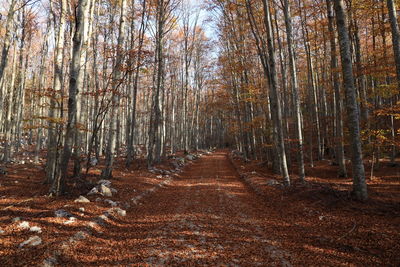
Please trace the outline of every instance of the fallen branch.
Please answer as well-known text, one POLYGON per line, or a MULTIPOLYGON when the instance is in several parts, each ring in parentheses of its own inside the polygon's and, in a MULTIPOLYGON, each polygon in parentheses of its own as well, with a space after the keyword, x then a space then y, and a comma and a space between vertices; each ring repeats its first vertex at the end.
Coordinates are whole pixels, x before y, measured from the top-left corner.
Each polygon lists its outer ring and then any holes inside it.
POLYGON ((352 228, 349 232, 345 233, 344 235, 337 239, 337 240, 341 240, 343 238, 347 236, 352 232, 354 231, 357 225, 355 222, 352 228))
POLYGON ((2 209, 2 211, 7 210, 15 206, 23 203, 28 202, 32 200, 33 200, 33 198, 29 198, 29 199, 24 200, 12 205, 6 207, 2 209))

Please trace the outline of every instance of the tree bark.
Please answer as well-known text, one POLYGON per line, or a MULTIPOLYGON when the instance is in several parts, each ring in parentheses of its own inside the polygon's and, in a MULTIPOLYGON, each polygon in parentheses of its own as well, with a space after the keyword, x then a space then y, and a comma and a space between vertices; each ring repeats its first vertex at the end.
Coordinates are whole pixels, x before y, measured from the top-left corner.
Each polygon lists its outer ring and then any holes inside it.
MULTIPOLYGON (((392 39, 393 49, 396 67, 397 80, 398 86, 398 90, 400 90, 400 32, 398 23, 397 18, 397 12, 395 2, 392 0, 387 0, 387 4, 388 8, 392 34, 392 39)), ((394 128, 394 120, 393 115, 390 116, 391 124, 391 132, 393 145, 392 143, 391 148, 391 162, 394 163, 395 161, 396 150, 396 146, 394 144, 395 131, 394 128)), ((393 106, 393 101, 392 99, 391 105, 393 106)))
POLYGON ((279 99, 277 80, 276 66, 275 57, 275 51, 273 39, 273 35, 271 19, 270 14, 270 5, 269 0, 263 0, 264 14, 264 22, 266 27, 267 35, 268 54, 269 76, 268 74, 269 82, 269 89, 270 93, 269 96, 271 104, 271 108, 274 125, 276 129, 276 144, 280 166, 282 175, 286 186, 290 186, 290 179, 288 170, 287 165, 285 148, 283 132, 282 125, 282 118, 281 105, 279 99))
POLYGON ((345 163, 344 148, 343 124, 342 107, 342 100, 340 93, 339 74, 337 70, 338 66, 336 48, 336 44, 334 28, 334 18, 333 7, 331 1, 333 0, 326 0, 327 5, 328 17, 328 26, 330 42, 331 64, 331 77, 333 85, 334 92, 335 106, 335 135, 336 159, 339 166, 338 175, 340 177, 346 177, 347 175, 346 167, 345 163))
POLYGON ((119 87, 122 83, 123 65, 124 56, 123 45, 125 41, 125 37, 126 11, 126 0, 120 0, 120 10, 119 33, 117 47, 116 63, 113 71, 112 86, 112 105, 110 117, 108 144, 106 154, 106 160, 105 167, 102 172, 102 178, 111 178, 113 169, 115 149, 116 148, 117 118, 115 118, 116 112, 119 107, 120 99, 118 91, 119 87))
POLYGON ((293 40, 293 34, 289 0, 284 0, 284 13, 286 29, 287 41, 289 57, 289 65, 291 77, 291 81, 293 97, 296 126, 296 132, 298 140, 298 165, 299 177, 302 182, 305 178, 304 157, 303 137, 302 128, 302 118, 299 91, 299 89, 297 77, 297 73, 293 40))
POLYGON ((88 0, 79 0, 77 6, 77 11, 75 19, 75 25, 73 43, 72 58, 70 68, 69 86, 68 109, 68 114, 66 130, 63 151, 59 168, 56 178, 53 182, 51 189, 51 194, 60 195, 64 190, 68 172, 68 164, 71 156, 76 126, 77 108, 77 95, 82 88, 83 82, 83 70, 84 66, 81 66, 82 58, 82 52, 85 30, 85 26, 88 9, 88 0))
POLYGON ((342 67, 343 83, 346 95, 346 105, 348 120, 348 125, 350 133, 350 139, 352 157, 353 192, 357 200, 364 201, 368 199, 367 185, 365 179, 365 172, 362 157, 362 153, 359 120, 358 107, 354 82, 353 69, 351 58, 349 34, 347 22, 347 16, 346 14, 343 0, 334 0, 334 4, 336 16, 336 21, 339 40, 342 67))

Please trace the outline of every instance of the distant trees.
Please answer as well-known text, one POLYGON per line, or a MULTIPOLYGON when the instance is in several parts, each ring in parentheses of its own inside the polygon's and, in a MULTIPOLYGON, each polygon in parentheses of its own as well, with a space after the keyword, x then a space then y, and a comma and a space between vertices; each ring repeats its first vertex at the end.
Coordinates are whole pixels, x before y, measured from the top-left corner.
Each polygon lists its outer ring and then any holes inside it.
MULTIPOLYGON (((345 177, 350 174, 353 178, 355 197, 363 201, 368 197, 362 151, 372 158, 372 163, 379 163, 383 153, 392 156, 399 138, 396 128, 395 111, 398 105, 391 78, 395 64, 389 64, 385 70, 379 68, 378 60, 390 61, 389 57, 396 58, 387 52, 387 28, 383 19, 386 15, 382 8, 383 2, 365 1, 340 1, 340 9, 335 8, 339 2, 332 0, 322 2, 289 0, 237 1, 214 0, 210 7, 219 13, 219 33, 221 52, 219 56, 219 76, 220 88, 230 93, 230 107, 221 110, 230 125, 227 138, 247 157, 262 158, 288 181, 281 167, 276 168, 279 157, 278 127, 282 125, 282 137, 289 172, 297 172, 301 180, 305 177, 304 163, 314 166, 315 159, 331 158, 331 163, 338 166, 338 176, 345 177), (283 113, 276 125, 276 116, 279 110, 274 104, 274 86, 278 94, 277 98, 283 113), (351 155, 352 171, 347 173, 346 157, 351 155), (276 71, 275 83, 271 84, 271 74, 276 71), (372 30, 370 38, 364 34, 367 28, 372 30), (255 154, 249 153, 254 147, 260 148, 255 154), (345 21, 341 18, 347 11, 349 15, 345 21), (291 160, 296 153, 298 161, 291 160), (246 20, 243 19, 243 12, 247 13, 246 20), (282 36, 286 37, 286 42, 282 42, 282 36)), ((379 164, 372 165, 374 170, 379 164)))

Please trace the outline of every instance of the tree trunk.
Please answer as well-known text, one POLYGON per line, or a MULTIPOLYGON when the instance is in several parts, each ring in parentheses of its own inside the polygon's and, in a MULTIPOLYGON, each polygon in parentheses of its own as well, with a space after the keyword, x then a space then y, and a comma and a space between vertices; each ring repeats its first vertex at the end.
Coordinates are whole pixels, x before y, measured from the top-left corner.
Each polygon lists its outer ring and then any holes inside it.
MULTIPOLYGON (((389 12, 389 17, 391 26, 392 36, 393 49, 396 67, 397 80, 398 86, 398 90, 400 90, 400 32, 398 23, 397 18, 397 12, 395 2, 392 0, 387 0, 387 4, 389 12)), ((391 132, 393 145, 392 143, 391 148, 391 163, 395 163, 396 147, 394 143, 395 132, 394 127, 394 120, 393 115, 390 116, 391 124, 391 132)), ((393 106, 393 99, 391 102, 391 106, 393 106)))
POLYGON ((288 50, 289 54, 289 64, 291 77, 291 81, 293 97, 296 126, 296 132, 298 140, 298 161, 299 177, 301 181, 304 181, 305 177, 304 159, 303 136, 302 130, 301 110, 298 81, 297 78, 297 74, 295 57, 293 45, 292 25, 289 2, 288 0, 284 0, 284 12, 286 29, 288 50))
POLYGON ((51 194, 59 195, 64 191, 68 172, 68 164, 71 156, 76 126, 77 106, 77 95, 82 88, 83 82, 83 70, 84 66, 81 66, 82 58, 82 52, 85 30, 85 26, 88 9, 88 0, 79 0, 77 6, 77 11, 75 21, 75 27, 74 31, 72 57, 70 68, 69 90, 68 105, 68 114, 66 130, 64 143, 63 152, 59 169, 57 173, 56 179, 54 179, 51 189, 51 194))
POLYGON ((365 172, 362 157, 362 153, 359 120, 358 107, 354 82, 352 61, 351 60, 350 43, 347 22, 347 17, 344 8, 344 4, 343 0, 334 0, 334 4, 336 15, 336 21, 340 47, 341 58, 343 78, 343 83, 346 95, 346 105, 348 120, 348 125, 350 133, 350 140, 352 156, 353 193, 357 199, 363 201, 368 198, 367 187, 365 179, 365 172))
POLYGON ((119 88, 122 83, 123 65, 124 56, 123 45, 125 41, 125 37, 126 11, 126 0, 120 0, 120 11, 119 34, 117 48, 116 63, 113 71, 112 86, 113 91, 111 112, 110 116, 109 135, 107 150, 106 155, 106 160, 105 167, 102 172, 102 178, 111 178, 112 174, 116 144, 117 136, 117 121, 116 114, 119 108, 120 98, 118 92, 119 88))
POLYGON ((270 92, 269 96, 271 105, 272 116, 277 135, 276 138, 277 143, 276 144, 280 166, 282 175, 286 186, 290 186, 290 179, 287 166, 285 147, 284 140, 282 125, 282 116, 281 107, 279 99, 275 58, 275 51, 273 39, 273 35, 271 19, 270 14, 270 5, 269 0, 263 0, 264 14, 264 21, 266 28, 267 34, 267 38, 269 61, 268 60, 269 70, 269 88, 270 92))
POLYGON ((333 85, 334 92, 335 106, 335 135, 336 159, 339 166, 338 175, 340 177, 346 177, 347 175, 344 152, 344 147, 343 143, 344 139, 343 134, 342 104, 340 92, 339 75, 337 71, 338 65, 337 61, 336 46, 335 34, 334 29, 334 18, 333 7, 331 1, 333 0, 327 0, 326 3, 327 3, 328 19, 328 27, 330 35, 331 62, 331 77, 333 85))

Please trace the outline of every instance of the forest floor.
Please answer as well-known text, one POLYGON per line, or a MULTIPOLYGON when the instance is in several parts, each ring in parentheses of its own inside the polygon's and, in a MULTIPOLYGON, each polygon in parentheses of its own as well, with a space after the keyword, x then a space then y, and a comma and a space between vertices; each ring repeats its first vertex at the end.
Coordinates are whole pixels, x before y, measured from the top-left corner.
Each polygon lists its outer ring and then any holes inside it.
MULTIPOLYGON (((336 178, 336 168, 323 161, 319 162, 316 167, 307 169, 307 182, 303 184, 295 180, 290 191, 280 186, 279 177, 273 175, 259 162, 245 162, 224 150, 205 154, 197 160, 191 161, 179 172, 173 172, 174 167, 169 161, 149 172, 142 161, 128 170, 119 161, 111 183, 118 192, 109 197, 95 195, 85 196, 91 187, 72 182, 70 193, 57 199, 45 196, 49 187, 43 184, 44 171, 42 166, 30 163, 8 166, 9 174, 0 177, 0 266, 158 266, 162 265, 185 266, 309 266, 400 266, 400 167, 383 167, 369 183, 371 199, 364 203, 353 201, 348 193, 352 182, 347 178, 336 178), (89 203, 73 202, 81 194, 90 199, 89 203), (40 242, 21 245, 33 235, 40 242), (64 210, 70 216, 56 217, 55 211, 64 210)), ((97 166, 89 172, 87 179, 94 185, 99 178, 101 166, 97 166)))

